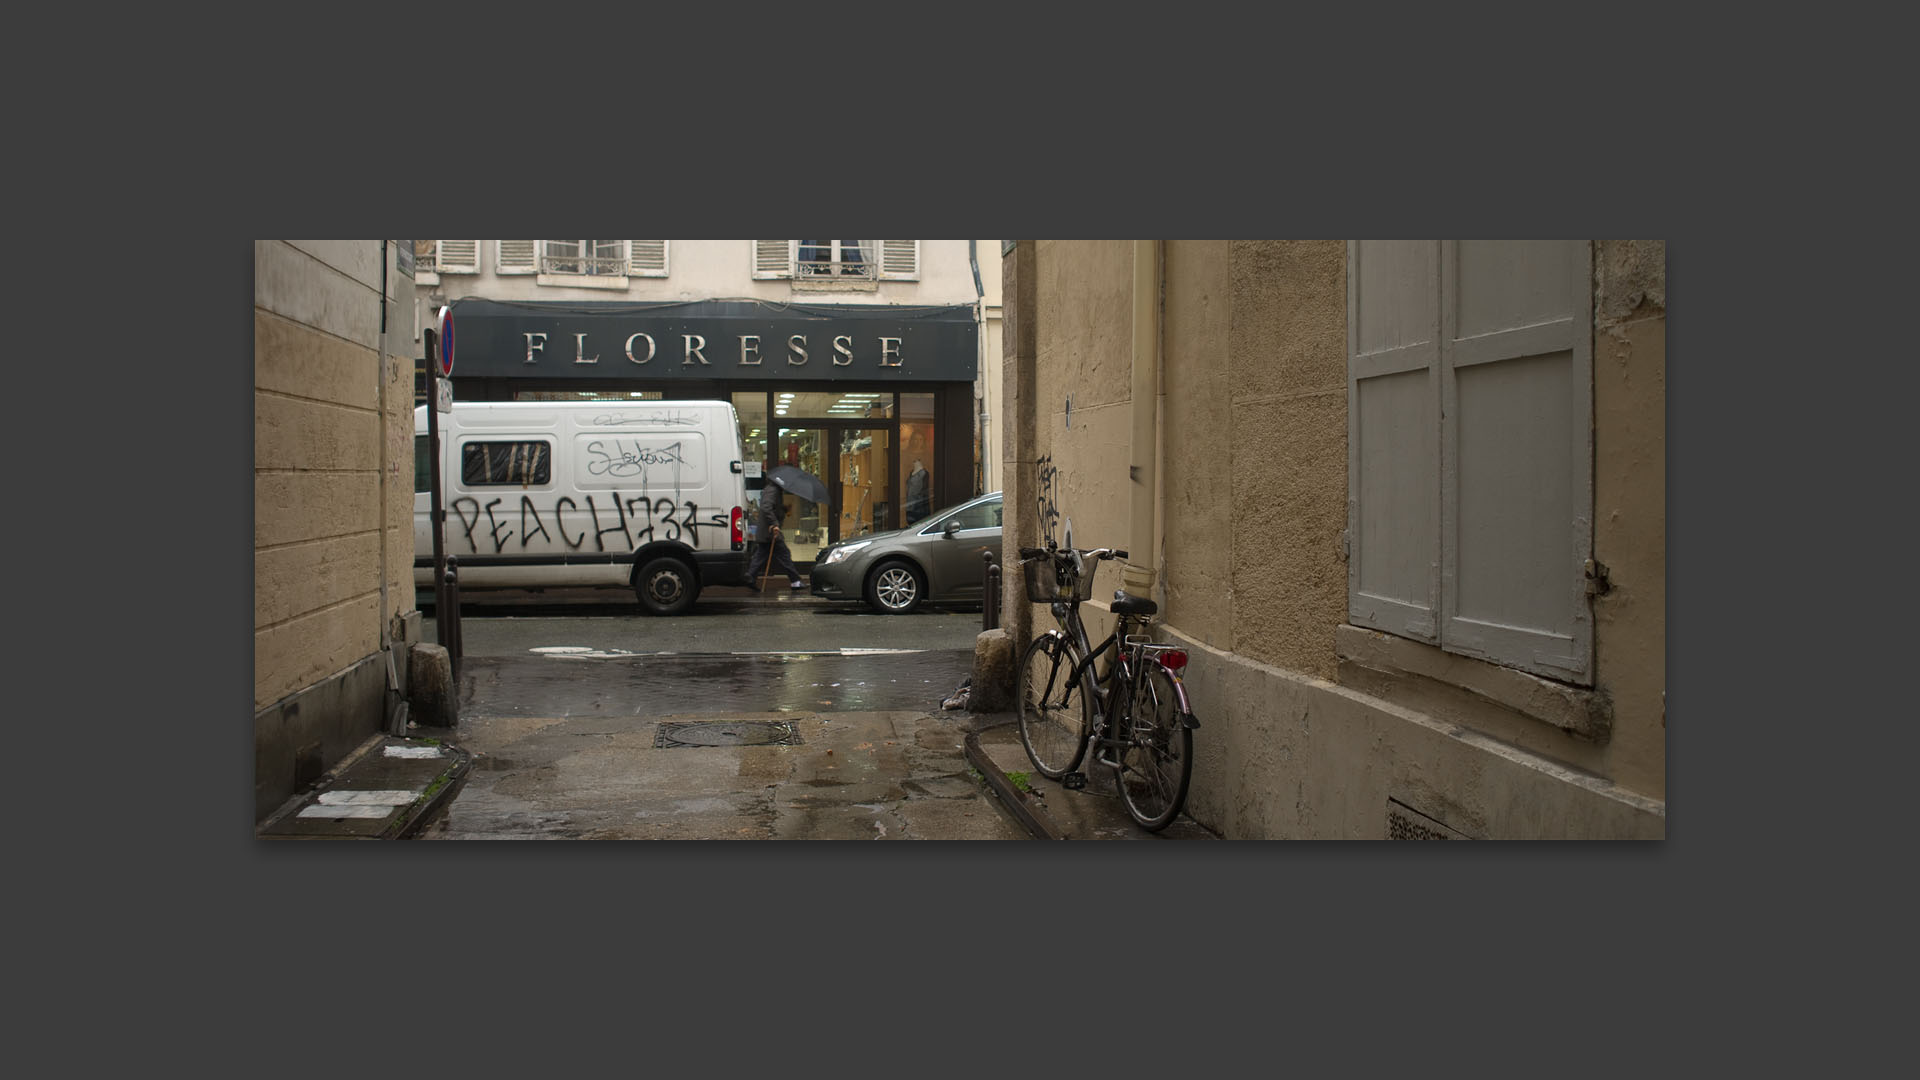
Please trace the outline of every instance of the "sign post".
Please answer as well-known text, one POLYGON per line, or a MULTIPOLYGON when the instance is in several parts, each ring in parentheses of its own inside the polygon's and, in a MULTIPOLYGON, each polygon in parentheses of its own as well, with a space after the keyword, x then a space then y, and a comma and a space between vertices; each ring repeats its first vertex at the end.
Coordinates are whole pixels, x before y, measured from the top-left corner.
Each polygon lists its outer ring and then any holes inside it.
POLYGON ((446 584, 445 519, 443 484, 444 459, 437 417, 442 412, 450 412, 450 381, 443 382, 444 376, 450 375, 453 365, 453 326, 448 307, 441 307, 423 331, 424 350, 428 371, 430 405, 427 410, 430 459, 429 473, 433 554, 433 581, 436 615, 437 641, 449 650, 449 659, 453 660, 451 644, 455 639, 457 611, 449 611, 450 591, 446 584), (443 387, 449 400, 447 408, 441 408, 443 387))

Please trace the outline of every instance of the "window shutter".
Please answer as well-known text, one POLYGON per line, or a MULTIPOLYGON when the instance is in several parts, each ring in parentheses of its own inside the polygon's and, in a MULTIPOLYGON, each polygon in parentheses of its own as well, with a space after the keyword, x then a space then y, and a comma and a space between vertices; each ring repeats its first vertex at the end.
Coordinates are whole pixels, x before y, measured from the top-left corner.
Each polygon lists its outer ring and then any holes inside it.
POLYGON ((880 278, 890 280, 917 280, 919 259, 919 240, 880 240, 880 278))
POLYGON ((1441 311, 1442 494, 1441 635, 1443 648, 1565 681, 1591 682, 1592 622, 1584 589, 1584 563, 1592 547, 1591 253, 1588 241, 1463 241, 1442 244, 1441 311))
POLYGON ((1438 641, 1440 543, 1439 296, 1439 244, 1429 241, 1352 241, 1348 250, 1349 454, 1349 622, 1434 644, 1438 641))
POLYGON ((535 273, 537 268, 536 249, 538 242, 533 240, 497 240, 495 273, 500 274, 528 274, 535 273))
POLYGON ((633 276, 652 277, 668 277, 668 240, 629 240, 630 252, 629 271, 633 276))
POLYGON ((793 269, 793 240, 754 240, 752 277, 756 279, 791 278, 793 269))
POLYGON ((479 242, 475 240, 439 240, 435 269, 441 273, 478 273, 478 254, 479 242))

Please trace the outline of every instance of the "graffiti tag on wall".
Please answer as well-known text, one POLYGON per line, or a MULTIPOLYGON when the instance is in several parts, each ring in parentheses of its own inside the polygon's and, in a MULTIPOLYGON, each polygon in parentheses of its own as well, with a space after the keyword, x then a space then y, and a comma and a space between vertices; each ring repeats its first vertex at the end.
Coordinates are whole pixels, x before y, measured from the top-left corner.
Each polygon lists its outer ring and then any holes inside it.
POLYGON ((1058 471, 1053 464, 1050 454, 1038 460, 1036 481, 1038 527, 1043 537, 1050 543, 1056 542, 1055 531, 1059 517, 1056 485, 1058 471))

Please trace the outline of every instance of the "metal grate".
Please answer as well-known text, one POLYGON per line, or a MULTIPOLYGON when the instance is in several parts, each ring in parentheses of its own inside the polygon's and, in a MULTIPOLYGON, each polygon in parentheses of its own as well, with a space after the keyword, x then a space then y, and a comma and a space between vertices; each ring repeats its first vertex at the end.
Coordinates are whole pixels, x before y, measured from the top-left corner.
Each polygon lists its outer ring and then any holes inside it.
POLYGON ((727 721, 665 722, 658 724, 654 748, 745 746, 777 745, 786 746, 802 745, 802 739, 792 723, 783 721, 727 721))
POLYGON ((1387 812, 1388 840, 1466 840, 1471 838, 1439 821, 1390 798, 1387 812))

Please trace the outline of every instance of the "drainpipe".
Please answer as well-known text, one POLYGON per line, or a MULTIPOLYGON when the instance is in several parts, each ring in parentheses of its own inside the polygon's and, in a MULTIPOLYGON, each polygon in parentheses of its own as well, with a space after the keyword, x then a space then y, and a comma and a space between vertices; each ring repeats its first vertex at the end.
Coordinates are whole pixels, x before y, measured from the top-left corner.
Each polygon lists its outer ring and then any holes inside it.
POLYGON ((394 656, 388 585, 388 449, 386 376, 388 341, 388 281, 387 267, 389 241, 382 240, 380 247, 381 266, 379 303, 380 319, 377 341, 376 368, 379 445, 378 464, 378 539, 380 648, 384 656, 387 670, 387 687, 390 692, 398 692, 399 684, 394 656))
POLYGON ((989 457, 987 425, 989 417, 987 412, 985 391, 987 376, 984 307, 984 290, 977 260, 977 240, 969 239, 968 244, 970 265, 976 289, 976 380, 981 390, 976 399, 977 433, 979 456, 975 487, 975 495, 985 494, 989 457))
POLYGON ((1156 412, 1158 407, 1159 357, 1159 241, 1135 240, 1133 246, 1133 303, 1131 400, 1132 420, 1129 466, 1131 516, 1128 538, 1129 557, 1122 569, 1122 588, 1130 596, 1151 599, 1157 578, 1156 482, 1158 453, 1156 412))

